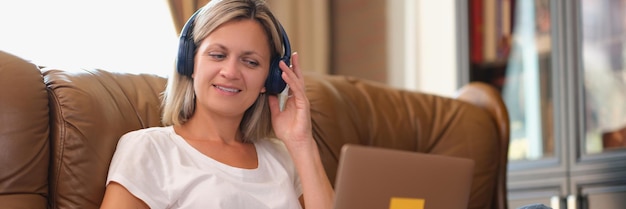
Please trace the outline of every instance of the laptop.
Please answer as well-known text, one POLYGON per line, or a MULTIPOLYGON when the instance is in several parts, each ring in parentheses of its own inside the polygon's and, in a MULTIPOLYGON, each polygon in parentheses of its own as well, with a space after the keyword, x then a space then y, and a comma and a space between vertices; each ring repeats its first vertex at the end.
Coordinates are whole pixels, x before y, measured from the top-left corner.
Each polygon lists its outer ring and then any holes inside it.
POLYGON ((342 147, 338 171, 335 183, 335 198, 334 209, 467 209, 475 161, 468 159, 429 154, 350 144, 346 144, 342 147))

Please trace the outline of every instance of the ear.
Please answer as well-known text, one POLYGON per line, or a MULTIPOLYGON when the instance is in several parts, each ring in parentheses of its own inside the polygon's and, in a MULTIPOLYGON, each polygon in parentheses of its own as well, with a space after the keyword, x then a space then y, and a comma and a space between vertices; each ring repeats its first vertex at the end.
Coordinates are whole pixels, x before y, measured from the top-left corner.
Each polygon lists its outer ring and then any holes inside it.
POLYGON ((261 89, 260 93, 266 93, 266 87, 265 86, 261 89))

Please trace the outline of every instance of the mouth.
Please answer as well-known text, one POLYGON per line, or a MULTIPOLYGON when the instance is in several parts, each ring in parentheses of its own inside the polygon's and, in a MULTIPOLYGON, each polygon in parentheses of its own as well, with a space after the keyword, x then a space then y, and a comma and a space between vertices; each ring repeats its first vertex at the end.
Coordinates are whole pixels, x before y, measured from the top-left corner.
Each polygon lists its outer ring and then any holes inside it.
POLYGON ((230 93, 237 93, 242 91, 239 89, 226 87, 213 84, 213 86, 219 90, 230 93))

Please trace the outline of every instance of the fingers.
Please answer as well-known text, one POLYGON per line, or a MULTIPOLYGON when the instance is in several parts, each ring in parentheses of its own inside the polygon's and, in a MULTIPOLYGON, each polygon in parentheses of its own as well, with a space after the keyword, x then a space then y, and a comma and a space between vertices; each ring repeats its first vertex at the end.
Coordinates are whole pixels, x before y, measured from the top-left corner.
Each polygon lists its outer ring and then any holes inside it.
POLYGON ((295 78, 302 78, 302 70, 300 69, 299 56, 297 52, 294 52, 292 56, 292 66, 287 66, 285 62, 281 61, 279 64, 279 66, 283 72, 289 73, 288 74, 290 77, 292 72, 295 76, 295 78))
POLYGON ((279 65, 283 72, 282 77, 285 81, 290 86, 290 90, 295 91, 293 92, 303 93, 304 87, 304 80, 302 74, 302 70, 300 69, 299 56, 295 51, 292 56, 292 59, 293 65, 291 68, 287 66, 285 62, 281 61, 279 65))
POLYGON ((282 71, 283 71, 282 75, 281 75, 283 79, 284 79, 287 84, 291 84, 292 77, 295 77, 294 69, 293 71, 289 66, 288 67, 284 61, 280 61, 279 66, 282 71))

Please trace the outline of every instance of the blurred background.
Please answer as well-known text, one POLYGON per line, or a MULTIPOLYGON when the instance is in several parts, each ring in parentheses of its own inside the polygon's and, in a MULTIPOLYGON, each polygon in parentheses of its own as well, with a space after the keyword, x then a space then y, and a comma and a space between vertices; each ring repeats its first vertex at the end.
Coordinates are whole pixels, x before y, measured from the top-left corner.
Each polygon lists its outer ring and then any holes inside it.
MULTIPOLYGON (((341 0, 337 1, 321 0, 267 0, 289 35, 294 50, 300 52, 305 70, 333 74, 353 75, 403 88, 420 89, 439 94, 452 95, 457 88, 455 50, 455 4, 453 0, 431 1, 397 0, 393 1, 375 0, 341 0), (421 79, 443 74, 446 78, 436 82, 431 79, 421 79), (422 77, 417 69, 438 69, 434 72, 425 71, 422 77), (419 63, 419 52, 424 59, 419 63)), ((75 68, 99 68, 111 71, 138 73, 152 73, 166 76, 171 73, 176 53, 180 28, 195 9, 204 5, 209 0, 109 0, 105 1, 91 0, 23 0, 19 1, 0 1, 0 26, 3 32, 0 36, 0 49, 31 60, 41 66, 65 66, 75 68)))

